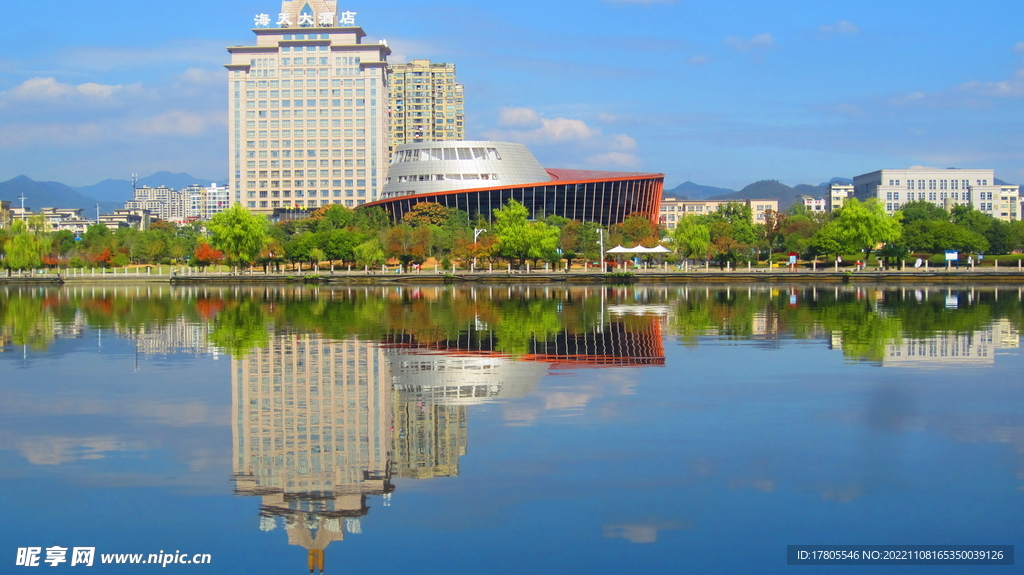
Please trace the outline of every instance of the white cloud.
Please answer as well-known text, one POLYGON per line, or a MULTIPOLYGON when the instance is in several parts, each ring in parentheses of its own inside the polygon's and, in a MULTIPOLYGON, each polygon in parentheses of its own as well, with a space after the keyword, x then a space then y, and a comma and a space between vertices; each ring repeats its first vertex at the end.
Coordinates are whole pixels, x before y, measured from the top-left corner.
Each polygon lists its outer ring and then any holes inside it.
MULTIPOLYGON (((537 111, 527 108, 503 108, 499 114, 498 125, 508 129, 491 131, 484 134, 490 140, 509 141, 538 146, 557 146, 563 156, 567 150, 576 155, 575 162, 597 167, 613 166, 620 167, 638 166, 640 159, 633 153, 638 147, 636 140, 625 134, 606 135, 598 128, 587 124, 584 120, 568 118, 544 118, 537 111)), ((597 115, 599 121, 608 123, 618 119, 613 115, 602 112, 597 115)))
POLYGON ((827 25, 823 25, 819 27, 819 31, 824 35, 851 35, 859 33, 860 31, 859 27, 855 24, 845 20, 838 20, 835 24, 827 25))
POLYGON ((639 165, 640 161, 639 157, 632 153, 620 152, 608 152, 601 154, 595 155, 588 158, 587 163, 598 167, 604 166, 625 167, 635 167, 639 165))
POLYGON ((98 101, 108 100, 126 87, 119 85, 107 85, 92 83, 86 83, 75 85, 58 82, 55 78, 48 77, 46 78, 32 78, 13 88, 4 92, 0 92, 0 99, 30 102, 63 100, 77 100, 98 101))
POLYGON ((617 116, 613 114, 605 112, 600 112, 596 115, 599 122, 606 123, 612 123, 618 120, 617 116))
POLYGON ((539 114, 534 110, 527 108, 502 108, 499 115, 498 121, 498 125, 503 127, 518 128, 531 128, 541 125, 541 119, 539 114))
POLYGON ((686 63, 690 65, 704 65, 709 63, 713 60, 711 56, 705 55, 696 55, 687 59, 686 63))
POLYGON ((1020 53, 1024 53, 1024 41, 1020 41, 1022 42, 1017 42, 1014 46, 1013 50, 1020 53))
POLYGON ((1001 81, 991 82, 970 81, 963 84, 958 88, 962 91, 971 92, 980 95, 998 97, 1010 97, 1015 98, 1024 97, 1024 68, 1020 68, 1015 71, 1014 76, 1009 79, 1001 81))
POLYGON ((746 39, 736 36, 728 36, 724 41, 726 45, 731 47, 737 51, 751 51, 769 49, 774 47, 774 38, 772 34, 765 32, 746 39))

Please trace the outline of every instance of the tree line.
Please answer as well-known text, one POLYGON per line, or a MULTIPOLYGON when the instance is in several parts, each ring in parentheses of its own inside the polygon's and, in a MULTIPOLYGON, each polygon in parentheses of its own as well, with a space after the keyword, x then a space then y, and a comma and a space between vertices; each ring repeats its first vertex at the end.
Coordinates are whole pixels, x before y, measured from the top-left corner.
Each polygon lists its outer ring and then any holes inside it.
POLYGON ((769 259, 774 252, 795 253, 806 259, 851 255, 866 262, 878 246, 882 246, 875 257, 893 263, 911 256, 929 256, 949 250, 966 253, 999 255, 1024 250, 1024 221, 1005 222, 966 205, 957 205, 950 212, 927 201, 909 202, 892 215, 887 214, 881 202, 873 198, 863 202, 851 197, 844 206, 829 213, 808 211, 804 205, 796 204, 787 212, 767 211, 763 223, 753 224, 749 205, 729 204, 710 214, 683 216, 670 234, 678 254, 690 258, 715 260, 722 264, 769 259))
MULTIPOLYGON (((190 265, 277 266, 283 264, 331 264, 373 268, 388 264, 417 265, 432 258, 445 268, 477 262, 489 263, 508 262, 517 266, 568 263, 599 260, 598 224, 542 214, 531 220, 526 206, 512 199, 504 207, 494 210, 491 221, 480 217, 471 220, 466 212, 430 202, 419 203, 396 223, 379 207, 349 209, 340 205, 325 206, 300 219, 274 223, 237 205, 203 222, 180 225, 157 220, 145 230, 123 228, 113 231, 98 223, 91 226, 80 237, 69 231, 48 232, 42 216, 14 222, 10 230, 0 230, 3 264, 7 269, 121 267, 131 265, 190 265)), ((607 242, 657 245, 659 230, 642 213, 631 214, 624 222, 604 230, 607 242)))
POLYGON ((156 220, 145 230, 124 227, 115 231, 96 223, 79 236, 69 231, 48 232, 42 216, 14 222, 9 230, 0 230, 0 248, 5 268, 19 270, 43 267, 121 267, 131 265, 188 265, 279 266, 283 264, 333 265, 377 268, 387 264, 419 265, 431 258, 442 267, 497 264, 563 266, 600 260, 599 234, 604 234, 606 247, 665 244, 675 251, 670 261, 680 258, 714 260, 720 264, 767 260, 776 252, 800 254, 803 258, 853 256, 866 262, 878 245, 884 245, 876 257, 892 261, 918 254, 931 255, 950 249, 967 253, 1004 254, 1024 249, 1024 221, 1005 222, 961 204, 948 211, 924 201, 911 202, 890 216, 879 201, 851 199, 832 213, 810 212, 800 203, 787 212, 767 211, 762 222, 755 223, 749 205, 730 203, 707 215, 682 215, 672 231, 655 225, 642 213, 630 214, 622 223, 603 228, 595 223, 538 213, 532 220, 526 207, 513 199, 494 211, 490 220, 432 202, 418 203, 396 223, 379 207, 349 209, 338 204, 310 212, 306 218, 274 223, 237 205, 206 221, 182 225, 156 220))

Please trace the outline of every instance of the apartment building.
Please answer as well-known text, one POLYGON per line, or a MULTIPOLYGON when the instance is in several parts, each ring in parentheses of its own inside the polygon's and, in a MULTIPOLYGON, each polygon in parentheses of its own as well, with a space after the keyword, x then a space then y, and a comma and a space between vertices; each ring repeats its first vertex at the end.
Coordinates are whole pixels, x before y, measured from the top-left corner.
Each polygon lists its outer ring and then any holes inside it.
POLYGON ((389 93, 391 108, 389 157, 400 144, 439 141, 465 141, 464 98, 464 86, 457 83, 455 63, 434 63, 425 59, 416 59, 406 64, 394 64, 389 67, 390 78, 389 93))

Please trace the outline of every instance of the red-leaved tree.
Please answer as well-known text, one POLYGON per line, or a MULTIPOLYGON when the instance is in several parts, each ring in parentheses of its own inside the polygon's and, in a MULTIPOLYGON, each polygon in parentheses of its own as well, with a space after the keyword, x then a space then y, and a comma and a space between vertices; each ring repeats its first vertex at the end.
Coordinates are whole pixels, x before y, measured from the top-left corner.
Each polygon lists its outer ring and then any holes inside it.
POLYGON ((205 242, 201 242, 196 249, 194 255, 195 260, 202 266, 207 266, 219 262, 223 260, 223 252, 214 248, 205 242))

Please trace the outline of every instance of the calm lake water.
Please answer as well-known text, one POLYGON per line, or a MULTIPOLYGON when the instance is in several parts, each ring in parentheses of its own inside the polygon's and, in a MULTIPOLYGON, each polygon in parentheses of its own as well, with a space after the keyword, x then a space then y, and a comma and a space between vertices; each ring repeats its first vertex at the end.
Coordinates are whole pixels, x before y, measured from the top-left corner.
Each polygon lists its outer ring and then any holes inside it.
MULTIPOLYGON (((157 566, 100 565, 100 553, 210 553, 212 565, 168 565, 168 571, 204 573, 304 573, 322 557, 326 572, 521 573, 608 573, 959 572, 963 567, 786 567, 787 544, 1002 544, 1024 549, 1024 373, 1019 334, 1024 318, 1020 287, 707 286, 537 287, 532 286, 186 289, 149 286, 3 290, 0 294, 0 498, 4 510, 0 572, 14 572, 16 550, 27 547, 96 547, 95 572, 146 573, 157 566)), ((1019 573, 1019 568, 988 566, 985 573, 1019 573)))

